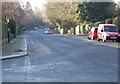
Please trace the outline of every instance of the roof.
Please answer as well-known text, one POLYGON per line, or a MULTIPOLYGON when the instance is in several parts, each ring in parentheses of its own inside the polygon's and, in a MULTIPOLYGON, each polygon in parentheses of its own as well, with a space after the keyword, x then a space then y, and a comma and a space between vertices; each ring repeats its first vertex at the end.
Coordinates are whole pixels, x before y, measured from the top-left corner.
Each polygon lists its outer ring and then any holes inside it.
POLYGON ((99 25, 108 26, 115 26, 115 24, 101 24, 99 25))
POLYGON ((99 28, 97 27, 92 27, 95 28, 99 28))

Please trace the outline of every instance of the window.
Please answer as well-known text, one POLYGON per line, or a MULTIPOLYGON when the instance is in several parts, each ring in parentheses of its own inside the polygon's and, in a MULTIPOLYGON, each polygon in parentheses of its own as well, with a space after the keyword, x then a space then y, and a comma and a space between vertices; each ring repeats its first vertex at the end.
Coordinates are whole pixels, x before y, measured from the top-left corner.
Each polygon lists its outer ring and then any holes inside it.
POLYGON ((104 29, 105 32, 117 32, 117 28, 114 26, 105 26, 104 29))

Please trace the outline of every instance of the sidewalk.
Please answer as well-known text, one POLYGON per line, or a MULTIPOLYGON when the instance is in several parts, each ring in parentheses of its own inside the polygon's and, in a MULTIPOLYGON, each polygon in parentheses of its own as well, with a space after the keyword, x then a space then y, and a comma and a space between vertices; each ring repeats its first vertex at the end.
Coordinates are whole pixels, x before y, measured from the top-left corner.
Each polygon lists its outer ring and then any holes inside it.
POLYGON ((2 52, 2 57, 1 55, 0 59, 7 59, 19 57, 23 56, 28 55, 27 44, 26 38, 25 35, 21 35, 19 36, 15 39, 10 42, 10 43, 5 45, 4 47, 3 45, 2 52))

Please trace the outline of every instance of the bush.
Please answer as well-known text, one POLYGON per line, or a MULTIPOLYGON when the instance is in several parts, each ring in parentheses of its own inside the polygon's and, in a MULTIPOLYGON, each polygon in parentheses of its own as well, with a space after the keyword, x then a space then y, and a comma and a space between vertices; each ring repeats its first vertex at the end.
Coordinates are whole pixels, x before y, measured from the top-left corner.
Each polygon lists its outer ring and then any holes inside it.
POLYGON ((80 32, 83 36, 86 32, 85 26, 87 26, 85 24, 81 24, 80 27, 80 32))
POLYGON ((112 24, 113 20, 110 18, 111 19, 106 19, 105 23, 108 24, 112 24))
POLYGON ((95 24, 93 23, 89 23, 89 24, 91 28, 94 27, 95 24))
POLYGON ((0 22, 2 22, 2 34, 1 32, 2 36, 2 39, 4 39, 8 38, 8 24, 1 21, 0 22))
POLYGON ((22 28, 20 26, 16 26, 16 36, 20 35, 22 32, 22 28))
POLYGON ((94 25, 94 23, 88 23, 90 24, 86 24, 86 28, 87 34, 89 32, 94 25))
POLYGON ((90 24, 86 24, 85 27, 85 32, 88 33, 89 32, 91 28, 90 24))
POLYGON ((11 32, 14 36, 15 39, 16 35, 16 22, 12 19, 10 19, 8 24, 9 26, 10 29, 11 27, 11 32))
POLYGON ((70 28, 70 32, 73 36, 75 33, 75 32, 74 28, 70 28))
POLYGON ((0 22, 0 40, 2 40, 2 44, 0 44, 0 45, 4 45, 6 43, 7 43, 8 38, 7 40, 8 36, 8 24, 1 21, 0 22))
POLYGON ((119 32, 120 32, 120 25, 119 21, 120 23, 120 18, 119 17, 115 17, 113 20, 113 25, 114 23, 117 27, 119 32))
POLYGON ((101 22, 97 22, 93 25, 96 27, 100 26, 99 25, 99 24, 103 24, 103 22, 99 21, 101 22))
POLYGON ((2 21, 0 21, 0 41, 2 38, 2 21))
POLYGON ((118 17, 115 17, 113 20, 113 25, 114 23, 117 27, 118 25, 118 17))

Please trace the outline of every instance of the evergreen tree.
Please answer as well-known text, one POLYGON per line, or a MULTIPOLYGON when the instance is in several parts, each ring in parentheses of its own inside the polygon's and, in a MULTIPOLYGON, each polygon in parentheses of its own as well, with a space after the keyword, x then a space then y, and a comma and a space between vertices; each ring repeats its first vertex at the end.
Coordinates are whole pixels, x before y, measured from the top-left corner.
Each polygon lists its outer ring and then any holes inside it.
POLYGON ((111 18, 115 16, 115 3, 113 2, 98 2, 100 3, 96 2, 82 2, 78 4, 78 8, 80 19, 83 21, 90 21, 94 22, 99 21, 103 21, 107 19, 107 18, 111 18))

